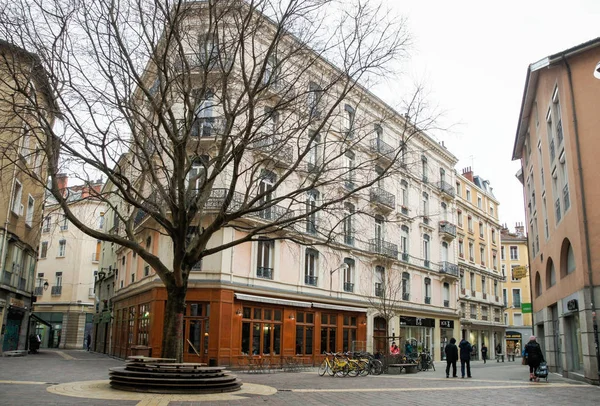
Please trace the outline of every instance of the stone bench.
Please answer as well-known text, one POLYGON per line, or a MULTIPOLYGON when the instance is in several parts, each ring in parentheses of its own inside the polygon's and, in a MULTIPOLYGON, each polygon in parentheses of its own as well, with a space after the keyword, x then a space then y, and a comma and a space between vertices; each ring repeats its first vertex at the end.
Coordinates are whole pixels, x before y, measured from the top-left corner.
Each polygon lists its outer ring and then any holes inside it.
POLYGON ((403 369, 404 369, 405 373, 416 373, 417 371, 417 364, 409 363, 407 364, 389 364, 388 367, 388 374, 400 374, 403 369))

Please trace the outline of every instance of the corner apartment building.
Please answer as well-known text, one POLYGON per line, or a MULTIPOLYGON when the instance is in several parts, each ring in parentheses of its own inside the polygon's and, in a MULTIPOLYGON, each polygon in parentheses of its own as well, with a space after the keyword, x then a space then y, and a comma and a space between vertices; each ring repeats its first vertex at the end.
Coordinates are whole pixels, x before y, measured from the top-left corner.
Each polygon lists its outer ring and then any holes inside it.
POLYGON ((523 185, 529 238, 530 282, 533 288, 533 303, 535 335, 539 337, 551 370, 571 378, 599 384, 599 365, 597 321, 595 316, 600 302, 600 271, 596 265, 600 259, 600 211, 595 203, 600 196, 596 175, 600 169, 597 152, 599 147, 597 133, 600 123, 597 107, 600 100, 600 81, 598 77, 597 66, 600 60, 600 37, 541 59, 528 66, 512 159, 521 161, 522 166, 517 176, 523 185))
MULTIPOLYGON (((378 351, 390 347, 389 333, 401 341, 410 341, 417 350, 430 349, 439 361, 445 341, 459 333, 455 186, 454 166, 458 160, 444 147, 422 131, 405 141, 401 135, 407 119, 362 87, 357 87, 345 103, 338 106, 332 122, 327 124, 327 138, 336 145, 342 145, 342 138, 356 130, 353 140, 339 159, 338 165, 353 168, 372 163, 368 170, 373 171, 392 162, 391 156, 402 147, 406 148, 392 175, 341 205, 337 214, 311 217, 307 225, 278 231, 315 244, 300 244, 292 241, 266 238, 236 246, 206 257, 192 270, 189 281, 184 319, 184 359, 235 365, 239 356, 258 355, 275 358, 297 354, 315 363, 324 351, 363 349, 378 351), (395 301, 396 315, 387 323, 372 303, 387 295, 384 281, 392 281, 401 288, 395 301), (317 230, 331 230, 339 228, 340 238, 327 245, 318 245, 322 240, 317 230), (389 118, 381 123, 352 127, 353 122, 367 122, 379 114, 389 118)), ((114 246, 116 261, 108 258, 101 268, 111 267, 116 292, 111 301, 113 318, 110 354, 121 357, 131 356, 132 346, 149 346, 154 354, 160 354, 166 291, 151 267, 127 248, 114 246)), ((134 222, 136 232, 147 248, 168 264, 173 255, 170 240, 162 233, 153 219, 142 212, 134 222)), ((306 201, 296 206, 279 205, 239 220, 259 227, 290 210, 308 210, 314 197, 337 190, 319 190, 307 192, 306 201)), ((265 168, 269 174, 261 179, 259 187, 268 189, 296 158, 297 148, 285 148, 275 157, 277 168, 265 168)), ((232 224, 214 235, 208 246, 218 246, 243 236, 245 231, 232 224)), ((220 137, 218 126, 206 127, 197 135, 200 145, 212 145, 220 137)), ((296 187, 307 172, 299 170, 278 187, 280 191, 296 187)), ((199 120, 218 123, 219 106, 216 100, 199 120)), ((223 179, 210 191, 218 207, 228 184, 223 179)), ((250 162, 269 153, 268 148, 246 149, 244 158, 250 162)), ((319 163, 311 159, 328 155, 320 143, 306 160, 307 169, 319 163)), ((123 221, 108 211, 111 232, 123 233, 123 221)), ((330 67, 317 62, 306 75, 317 79, 330 67)), ((317 84, 298 80, 298 92, 309 92, 317 84)), ((339 188, 352 188, 361 178, 343 179, 339 188)), ((252 187, 240 180, 235 189, 240 193, 252 187)), ((102 252, 114 250, 105 243, 102 252)), ((193 29, 201 29, 201 24, 192 24, 193 29)))
POLYGON ((51 124, 56 111, 53 97, 48 91, 45 74, 37 56, 8 42, 0 40, 0 217, 0 313, 0 351, 25 350, 27 347, 34 278, 40 234, 44 193, 43 181, 46 175, 44 155, 37 141, 38 128, 35 117, 37 113, 44 114, 51 124), (39 105, 45 112, 37 112, 30 109, 29 98, 37 98, 39 105))
POLYGON ((528 243, 524 225, 518 222, 513 233, 505 225, 501 230, 501 260, 502 274, 505 278, 504 286, 502 290, 503 300, 505 304, 504 321, 507 326, 506 337, 506 354, 513 354, 520 356, 523 349, 532 333, 531 291, 528 273, 529 269, 528 243), (521 277, 515 269, 527 269, 526 277, 521 277))
POLYGON ((460 270, 460 289, 458 298, 460 303, 460 322, 463 336, 475 347, 474 354, 475 359, 481 359, 480 349, 484 343, 488 348, 488 357, 493 357, 494 349, 498 343, 504 344, 505 324, 502 316, 504 304, 501 295, 504 278, 500 271, 500 257, 501 240, 499 218, 499 202, 494 196, 489 182, 474 174, 470 167, 456 175, 457 216, 458 262, 460 270))
MULTIPOLYGON (((36 276, 35 294, 37 298, 33 310, 39 321, 36 326, 36 333, 41 336, 41 347, 76 349, 84 348, 86 336, 92 332, 92 320, 96 305, 94 289, 95 277, 99 270, 100 252, 100 242, 82 232, 69 221, 56 201, 52 196, 48 196, 44 209, 44 215, 36 276)), ((105 204, 94 198, 94 194, 100 191, 103 185, 100 180, 93 184, 73 186, 68 186, 68 177, 64 175, 58 179, 59 187, 66 196, 70 210, 85 224, 99 230, 104 229, 105 204)))

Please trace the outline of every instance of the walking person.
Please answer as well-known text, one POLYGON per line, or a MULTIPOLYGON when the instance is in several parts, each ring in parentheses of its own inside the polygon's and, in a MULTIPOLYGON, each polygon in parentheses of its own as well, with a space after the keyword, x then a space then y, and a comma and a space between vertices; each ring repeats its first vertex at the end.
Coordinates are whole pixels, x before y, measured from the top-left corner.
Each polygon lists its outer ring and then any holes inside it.
POLYGON ((461 372, 461 378, 465 378, 465 366, 466 368, 467 377, 471 379, 471 371, 470 367, 471 353, 473 348, 469 342, 463 337, 459 345, 460 350, 461 372))
MULTIPOLYGON (((446 369, 446 378, 449 378, 450 367, 452 366, 453 378, 457 378, 457 368, 456 363, 458 359, 458 348, 455 343, 456 343, 456 339, 451 337, 449 344, 445 346, 445 352, 447 364, 446 369)), ((464 371, 463 374, 464 376, 464 371)))
POLYGON ((484 363, 485 365, 486 363, 488 349, 486 345, 482 341, 482 346, 481 350, 482 356, 484 363))
POLYGON ((87 352, 88 351, 90 351, 91 345, 91 336, 88 332, 86 339, 87 352))
POLYGON ((535 336, 531 336, 528 343, 525 347, 524 351, 524 355, 526 358, 527 365, 529 365, 530 374, 529 381, 539 381, 535 374, 536 369, 540 366, 540 363, 545 362, 545 359, 542 352, 541 348, 537 342, 535 336))

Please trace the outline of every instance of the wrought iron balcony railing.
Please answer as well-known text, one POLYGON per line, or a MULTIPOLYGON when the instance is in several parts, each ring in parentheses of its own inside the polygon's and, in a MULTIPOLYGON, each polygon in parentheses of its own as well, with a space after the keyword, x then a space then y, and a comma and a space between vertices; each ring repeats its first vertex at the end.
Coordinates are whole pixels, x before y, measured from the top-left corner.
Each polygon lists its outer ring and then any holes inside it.
POLYGON ((43 286, 36 286, 34 290, 34 295, 37 296, 42 296, 43 294, 43 286))
POLYGON ((459 269, 458 265, 451 263, 447 261, 442 261, 440 264, 440 273, 448 274, 457 277, 459 276, 459 269))
MULTIPOLYGON (((260 152, 267 155, 273 159, 283 163, 292 164, 293 156, 293 145, 287 145, 285 140, 278 139, 274 136, 268 136, 264 135, 259 139, 255 140, 252 144, 251 147, 260 152)), ((318 171, 318 166, 313 164, 312 164, 314 172, 318 171)))
POLYGON ((309 275, 305 275, 305 283, 306 285, 317 286, 318 278, 317 276, 309 275))
POLYGON ((402 300, 407 301, 411 300, 410 299, 410 293, 405 292, 403 293, 402 294, 402 300))
POLYGON ((273 268, 263 267, 258 267, 257 270, 257 277, 262 278, 268 279, 272 279, 273 277, 273 268))
POLYGON ((436 185, 440 191, 447 194, 448 196, 453 197, 455 196, 455 189, 453 186, 443 180, 439 182, 436 185))
POLYGON ((425 304, 431 304, 431 297, 425 297, 425 304))
POLYGON ((451 301, 447 300, 443 300, 445 301, 443 303, 444 307, 449 307, 449 302, 451 301))
POLYGON ((395 154, 394 148, 382 140, 378 138, 370 139, 370 149, 374 152, 391 161, 393 161, 395 154))
POLYGON ((344 291, 347 292, 353 292, 354 290, 354 283, 348 282, 344 282, 344 291))
POLYGON ((439 232, 444 235, 451 238, 455 238, 456 236, 456 226, 453 224, 447 221, 440 221, 439 224, 439 232))
POLYGON ((379 239, 369 239, 369 252, 380 254, 389 257, 397 259, 398 255, 398 245, 379 239))
POLYGON ((51 295, 56 296, 61 295, 62 293, 62 286, 52 286, 51 289, 51 295))
POLYGON ((373 203, 379 204, 384 206, 391 210, 395 208, 395 195, 389 192, 382 188, 376 187, 370 189, 370 201, 373 203))
POLYGON ((383 297, 384 295, 383 285, 380 283, 375 283, 375 296, 378 297, 383 297))

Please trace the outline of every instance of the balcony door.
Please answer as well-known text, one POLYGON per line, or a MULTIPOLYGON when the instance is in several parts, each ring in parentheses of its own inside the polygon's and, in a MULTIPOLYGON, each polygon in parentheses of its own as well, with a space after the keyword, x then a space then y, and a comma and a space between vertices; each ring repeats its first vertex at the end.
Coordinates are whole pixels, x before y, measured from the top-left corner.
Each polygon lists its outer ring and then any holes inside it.
POLYGON ((448 257, 449 245, 447 242, 442 242, 441 257, 442 264, 443 263, 448 261, 448 257))

